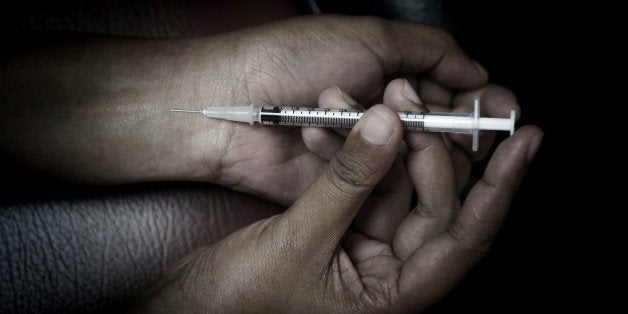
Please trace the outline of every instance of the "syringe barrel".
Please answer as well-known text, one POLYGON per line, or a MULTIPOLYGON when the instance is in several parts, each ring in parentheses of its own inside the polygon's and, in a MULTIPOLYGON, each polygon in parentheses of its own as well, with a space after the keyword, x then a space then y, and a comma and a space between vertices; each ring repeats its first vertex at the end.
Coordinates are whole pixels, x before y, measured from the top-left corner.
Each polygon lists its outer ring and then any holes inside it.
MULTIPOLYGON (((255 120, 263 124, 278 125, 330 127, 343 128, 352 128, 364 113, 358 110, 346 110, 304 107, 286 107, 264 106, 255 111, 260 116, 255 116, 255 120)), ((449 132, 471 134, 476 130, 512 130, 512 121, 508 119, 488 118, 475 118, 473 113, 466 114, 462 113, 432 113, 410 112, 397 112, 405 131, 449 132)))
POLYGON ((329 127, 344 128, 352 128, 358 120, 363 115, 363 111, 319 108, 303 107, 292 107, 262 106, 259 112, 259 122, 263 124, 276 125, 303 126, 329 127))

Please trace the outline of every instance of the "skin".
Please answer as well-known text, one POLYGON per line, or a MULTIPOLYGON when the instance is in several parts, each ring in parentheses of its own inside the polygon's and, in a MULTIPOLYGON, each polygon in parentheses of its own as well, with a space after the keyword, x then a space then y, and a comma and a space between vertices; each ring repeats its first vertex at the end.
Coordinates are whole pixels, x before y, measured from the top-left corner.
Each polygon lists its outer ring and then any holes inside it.
POLYGON ((390 107, 400 109, 416 109, 420 106, 395 97, 403 85, 392 82, 383 97, 388 107, 380 105, 370 109, 349 134, 343 146, 334 154, 325 170, 286 212, 255 223, 238 231, 216 244, 202 249, 149 299, 138 307, 137 311, 156 312, 184 311, 279 312, 308 310, 314 312, 341 312, 420 311, 437 301, 455 286, 486 251, 506 214, 513 195, 541 142, 542 132, 534 126, 524 127, 499 145, 480 181, 473 187, 465 200, 458 199, 453 163, 441 136, 417 132, 404 134, 408 150, 405 162, 399 162, 398 153, 404 136, 398 119, 390 107), (400 178, 400 184, 382 189, 380 184, 397 166, 405 171, 418 195, 418 205, 410 209, 408 182, 400 178), (357 215, 379 215, 401 216, 400 220, 382 225, 369 224, 351 225, 357 215), (375 188, 380 199, 396 196, 388 202, 369 204, 368 198, 375 188))
POLYGON ((151 311, 287 311, 291 310, 334 311, 421 310, 438 300, 454 286, 487 249, 509 207, 510 200, 541 142, 542 134, 536 127, 523 127, 499 146, 482 178, 463 201, 457 196, 469 177, 470 162, 486 156, 493 136, 486 132, 481 152, 470 153, 468 137, 415 133, 404 135, 393 110, 470 111, 471 98, 480 95, 487 115, 504 117, 509 110, 519 110, 513 95, 499 86, 487 85, 487 73, 461 50, 447 33, 429 26, 359 17, 318 16, 295 19, 211 37, 174 40, 144 40, 113 38, 75 40, 42 47, 6 59, 0 67, 0 135, 1 157, 23 166, 72 181, 93 184, 109 184, 161 180, 198 180, 220 184, 290 206, 286 212, 255 223, 210 246, 205 247, 174 269, 171 276, 137 309, 151 311), (168 113, 170 108, 195 108, 212 105, 264 104, 287 105, 315 103, 318 98, 320 106, 385 103, 372 108, 351 132, 252 126, 168 113), (413 189, 418 195, 418 207, 409 208, 413 189), (389 82, 391 77, 409 78, 389 82))
MULTIPOLYGON (((482 94, 485 111, 490 117, 518 107, 511 93, 505 89, 485 84, 487 80, 486 72, 463 53, 447 32, 429 26, 362 17, 316 16, 303 17, 216 36, 171 40, 144 40, 121 38, 78 39, 41 47, 5 60, 0 71, 1 157, 28 168, 71 181, 92 184, 116 184, 141 181, 174 180, 208 181, 252 194, 288 206, 314 181, 328 161, 308 149, 298 128, 257 127, 168 112, 172 108, 196 109, 210 105, 268 104, 282 105, 315 104, 321 91, 331 86, 337 85, 365 105, 380 99, 389 77, 420 73, 420 81, 411 80, 426 95, 424 101, 445 110, 469 111, 471 102, 463 101, 464 95, 482 94)), ((466 137, 453 137, 452 155, 457 155, 456 164, 468 168, 468 158, 476 159, 485 156, 491 140, 481 141, 483 150, 470 155, 466 137)))

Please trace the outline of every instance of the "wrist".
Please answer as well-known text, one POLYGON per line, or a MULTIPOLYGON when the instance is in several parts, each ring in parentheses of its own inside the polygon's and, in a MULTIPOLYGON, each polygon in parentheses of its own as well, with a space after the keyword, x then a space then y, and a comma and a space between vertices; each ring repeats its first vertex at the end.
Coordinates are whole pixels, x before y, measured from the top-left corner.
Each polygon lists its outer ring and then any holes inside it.
POLYGON ((114 184, 144 181, 171 180, 212 180, 220 171, 220 159, 229 141, 229 128, 226 124, 199 116, 173 115, 169 109, 176 108, 196 109, 213 105, 235 104, 243 99, 235 99, 234 46, 228 45, 238 39, 221 36, 211 38, 166 40, 110 39, 91 39, 62 42, 3 61, 2 80, 0 87, 0 101, 3 105, 3 121, 0 125, 2 158, 26 168, 76 182, 95 184, 114 184))
POLYGON ((210 38, 184 40, 181 53, 171 66, 173 75, 162 76, 169 87, 156 92, 161 94, 155 108, 157 119, 155 127, 160 143, 154 143, 154 147, 159 147, 163 150, 157 154, 158 166, 154 169, 160 169, 159 179, 205 181, 217 183, 220 175, 223 157, 227 151, 235 126, 229 122, 206 118, 200 115, 171 113, 170 109, 182 109, 197 110, 212 106, 231 105, 241 102, 235 95, 235 72, 233 59, 234 51, 222 43, 210 38))

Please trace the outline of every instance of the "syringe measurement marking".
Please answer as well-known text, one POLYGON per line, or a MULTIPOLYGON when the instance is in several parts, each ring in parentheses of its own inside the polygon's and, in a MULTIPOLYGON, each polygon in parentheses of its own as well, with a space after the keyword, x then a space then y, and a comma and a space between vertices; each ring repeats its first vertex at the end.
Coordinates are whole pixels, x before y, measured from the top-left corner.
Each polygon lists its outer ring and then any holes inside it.
POLYGON ((402 120, 402 124, 405 130, 424 130, 424 121, 422 120, 402 120))
POLYGON ((408 112, 402 112, 404 113, 399 113, 399 116, 402 122, 402 124, 405 130, 412 130, 423 131, 424 129, 424 115, 412 114, 406 113, 408 112))
MULTIPOLYGON (((301 110, 290 110, 277 113, 264 113, 265 116, 279 116, 279 124, 297 126, 305 125, 312 126, 352 127, 363 114, 362 112, 333 112, 317 110, 299 111, 301 110)), ((411 114, 404 112, 400 112, 399 116, 405 130, 424 131, 424 114, 411 114)))
POLYGON ((283 112, 276 114, 280 116, 279 124, 291 125, 296 126, 300 125, 317 126, 351 127, 355 124, 361 115, 362 114, 353 114, 353 116, 346 117, 345 115, 350 115, 352 114, 332 112, 330 116, 327 111, 311 110, 306 112, 300 111, 302 112, 297 111, 293 113, 283 112))
POLYGON ((311 117, 303 116, 282 116, 281 119, 280 124, 298 125, 319 126, 327 126, 348 127, 354 125, 358 118, 353 118, 333 116, 324 116, 316 115, 311 117))

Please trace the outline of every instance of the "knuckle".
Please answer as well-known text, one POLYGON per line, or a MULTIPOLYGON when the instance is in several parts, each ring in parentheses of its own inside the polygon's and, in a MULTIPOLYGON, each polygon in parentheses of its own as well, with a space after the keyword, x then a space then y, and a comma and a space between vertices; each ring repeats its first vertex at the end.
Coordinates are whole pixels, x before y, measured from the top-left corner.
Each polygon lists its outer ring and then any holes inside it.
POLYGON ((442 39, 444 41, 452 44, 456 42, 456 41, 451 33, 441 28, 435 28, 439 35, 442 39))
POLYGON ((340 151, 330 163, 330 168, 329 178, 332 184, 340 191, 349 194, 353 194, 357 191, 373 189, 376 185, 371 179, 374 171, 369 164, 357 156, 346 152, 340 151))
POLYGON ((441 28, 437 27, 431 27, 432 32, 435 38, 436 38, 446 46, 455 46, 457 45, 456 41, 452 35, 447 31, 441 28))
POLYGON ((473 228, 472 226, 466 225, 463 226, 460 222, 455 222, 448 231, 449 235, 454 241, 459 250, 463 252, 464 257, 462 261, 466 268, 469 269, 474 265, 487 253, 491 246, 491 237, 486 237, 485 239, 478 242, 467 239, 463 230, 473 228))
POLYGON ((356 29, 362 31, 365 36, 363 36, 363 40, 369 48, 378 51, 385 51, 393 48, 395 41, 391 39, 395 38, 394 34, 394 30, 391 29, 391 24, 387 20, 377 17, 361 17, 356 29))
POLYGON ((488 190, 491 191, 491 199, 494 204, 498 207, 509 207, 512 199, 513 199, 516 192, 516 188, 508 185, 504 185, 494 182, 485 176, 480 179, 480 183, 488 187, 488 190))

